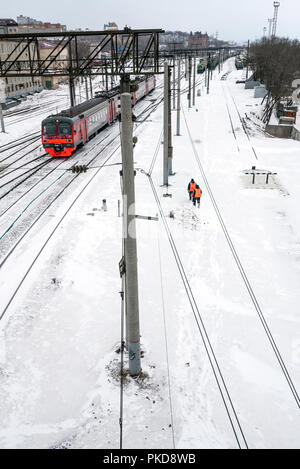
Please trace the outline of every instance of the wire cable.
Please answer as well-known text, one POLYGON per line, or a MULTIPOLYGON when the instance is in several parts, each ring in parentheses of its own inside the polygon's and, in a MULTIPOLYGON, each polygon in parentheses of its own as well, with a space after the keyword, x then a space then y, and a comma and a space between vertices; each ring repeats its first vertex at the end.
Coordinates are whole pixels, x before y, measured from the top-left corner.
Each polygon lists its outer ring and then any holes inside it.
POLYGON ((167 332, 166 315, 165 306, 164 291, 163 282, 162 263, 160 243, 159 234, 159 228, 158 230, 158 246, 159 260, 160 272, 161 288, 162 308, 163 312, 164 330, 166 350, 166 359, 167 365, 168 383, 169 397, 170 409, 170 415, 171 419, 172 433, 173 449, 176 449, 175 441, 174 426, 173 408, 172 401, 171 385, 170 372, 169 358, 168 341, 167 332))
POLYGON ((145 173, 150 183, 152 191, 154 195, 165 230, 184 286, 188 299, 202 339, 215 379, 219 390, 236 440, 239 448, 248 449, 248 445, 238 417, 226 384, 217 359, 212 346, 202 318, 196 302, 189 282, 170 229, 167 222, 156 190, 151 176, 145 173))
POLYGON ((200 159, 193 141, 192 136, 187 121, 186 115, 183 108, 183 113, 186 126, 195 157, 208 193, 226 239, 239 271, 261 322, 268 339, 278 361, 280 367, 297 404, 298 408, 300 408, 300 398, 293 381, 284 362, 277 345, 268 325, 254 292, 237 253, 219 209, 208 181, 200 159))

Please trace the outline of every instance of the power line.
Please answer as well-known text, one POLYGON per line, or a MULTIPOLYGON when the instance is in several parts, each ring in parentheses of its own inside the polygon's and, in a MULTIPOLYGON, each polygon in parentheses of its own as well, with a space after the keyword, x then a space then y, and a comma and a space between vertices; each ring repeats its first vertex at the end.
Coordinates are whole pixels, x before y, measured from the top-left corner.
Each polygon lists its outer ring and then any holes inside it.
POLYGON ((172 433, 173 449, 175 449, 176 448, 175 443, 174 424, 173 409, 172 401, 171 384, 170 377, 169 354, 168 346, 167 329, 166 321, 165 302, 164 295, 163 280, 162 265, 161 252, 159 236, 159 229, 158 232, 158 245, 159 259, 160 273, 161 287, 162 307, 163 311, 164 329, 165 340, 166 350, 166 359, 167 365, 168 383, 169 394, 170 412, 172 429, 172 433))
POLYGON ((267 323, 254 292, 242 265, 223 219, 217 204, 203 168, 192 138, 184 110, 183 113, 187 130, 194 154, 202 176, 215 211, 230 249, 234 258, 241 275, 257 313, 261 322, 277 359, 280 367, 285 377, 289 387, 298 406, 300 409, 300 399, 292 379, 282 358, 279 350, 267 323))
POLYGON ((232 401, 217 359, 212 346, 199 310, 192 291, 175 243, 167 222, 157 193, 152 179, 150 175, 145 173, 148 177, 160 214, 174 257, 192 310, 209 360, 220 393, 236 440, 239 448, 243 448, 248 449, 248 445, 232 401))

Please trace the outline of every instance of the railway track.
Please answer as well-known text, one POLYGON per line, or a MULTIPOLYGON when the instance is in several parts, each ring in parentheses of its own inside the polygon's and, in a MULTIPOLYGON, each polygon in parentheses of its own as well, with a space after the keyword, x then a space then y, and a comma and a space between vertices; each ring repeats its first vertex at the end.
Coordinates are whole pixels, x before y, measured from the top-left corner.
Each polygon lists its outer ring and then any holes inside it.
POLYGON ((0 147, 0 153, 3 153, 17 147, 22 145, 25 143, 31 142, 32 140, 40 138, 40 131, 36 131, 38 132, 33 132, 29 134, 27 134, 21 137, 1 146, 0 147))
POLYGON ((244 120, 241 115, 238 109, 235 101, 232 95, 228 92, 231 98, 232 102, 234 106, 234 111, 236 114, 239 122, 238 126, 234 126, 234 120, 232 109, 232 107, 230 111, 230 105, 227 98, 225 89, 222 84, 222 88, 225 99, 225 101, 232 132, 236 142, 237 148, 239 155, 241 152, 241 147, 248 147, 250 152, 256 160, 258 160, 258 156, 255 150, 245 124, 244 120), (239 136, 238 132, 240 128, 239 125, 242 125, 243 133, 247 140, 246 144, 242 142, 239 136))
POLYGON ((279 366, 298 408, 300 408, 300 397, 290 374, 286 366, 276 342, 267 322, 258 300, 248 278, 246 271, 240 259, 230 235, 227 227, 224 221, 210 185, 200 159, 191 134, 185 113, 183 112, 185 122, 190 141, 194 154, 196 162, 198 166, 214 210, 223 232, 230 251, 237 267, 255 310, 263 328, 264 332, 277 360, 279 366))
MULTIPOLYGON (((0 188, 20 179, 20 177, 25 176, 23 179, 18 181, 14 186, 9 188, 4 194, 0 195, 0 200, 5 197, 9 200, 7 205, 0 214, 0 240, 2 240, 2 250, 1 255, 9 252, 1 262, 0 267, 5 263, 17 246, 40 218, 77 178, 78 174, 74 176, 70 171, 74 163, 74 158, 65 159, 57 164, 57 160, 50 158, 32 168, 26 169, 25 173, 17 176, 12 180, 3 184, 0 188), (57 192, 53 198, 45 205, 43 201, 50 194, 42 188, 38 194, 35 194, 41 182, 48 182, 49 177, 56 182, 55 186, 49 181, 48 187, 55 187, 57 192), (30 178, 33 184, 21 194, 17 194, 15 199, 11 201, 11 196, 20 185, 28 181, 30 178), (19 202, 23 202, 34 192, 35 196, 31 195, 31 200, 39 201, 39 208, 36 209, 30 200, 26 205, 27 209, 24 213, 23 209, 18 209, 19 202), (19 214, 22 213, 22 221, 24 233, 20 236, 16 223, 20 220, 19 214), (30 224, 30 218, 32 218, 32 212, 27 218, 28 222, 25 226, 25 212, 27 216, 29 212, 29 208, 35 211, 35 221, 30 224), (57 171, 63 171, 64 177, 56 177, 57 171), (48 171, 48 165, 54 165, 54 168, 50 167, 48 171), (12 245, 16 240, 16 244, 12 247, 12 245)), ((106 129, 106 135, 99 141, 91 140, 88 145, 75 154, 76 164, 83 164, 89 167, 93 164, 93 168, 98 164, 102 165, 102 154, 116 142, 119 138, 119 130, 116 124, 113 137, 111 134, 111 127, 106 129), (92 152, 92 157, 87 160, 87 158, 92 152)), ((152 103, 142 109, 138 115, 139 118, 146 112, 147 116, 137 122, 137 128, 145 122, 148 115, 154 112, 161 103, 159 98, 157 103, 152 103)), ((119 143, 112 154, 120 147, 119 143)), ((39 157, 31 161, 38 160, 43 157, 39 157)), ((24 163, 24 167, 28 164, 24 163)))

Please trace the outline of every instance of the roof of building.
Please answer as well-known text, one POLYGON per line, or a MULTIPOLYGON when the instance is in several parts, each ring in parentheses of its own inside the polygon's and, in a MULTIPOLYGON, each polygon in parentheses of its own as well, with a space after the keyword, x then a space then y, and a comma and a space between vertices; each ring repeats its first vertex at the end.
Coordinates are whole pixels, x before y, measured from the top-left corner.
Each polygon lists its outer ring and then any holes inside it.
POLYGON ((18 24, 15 20, 11 19, 6 19, 0 18, 0 26, 18 26, 18 24))

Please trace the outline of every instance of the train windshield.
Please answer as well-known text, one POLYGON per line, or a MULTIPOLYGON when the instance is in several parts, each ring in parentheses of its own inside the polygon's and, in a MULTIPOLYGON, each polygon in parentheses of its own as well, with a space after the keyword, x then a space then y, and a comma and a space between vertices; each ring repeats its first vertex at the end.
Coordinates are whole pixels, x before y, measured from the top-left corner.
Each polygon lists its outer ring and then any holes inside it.
POLYGON ((58 128, 58 134, 63 135, 70 135, 71 133, 71 124, 67 123, 63 122, 65 123, 59 123, 58 128))
POLYGON ((44 125, 44 135, 56 135, 56 123, 48 122, 48 123, 44 125))

